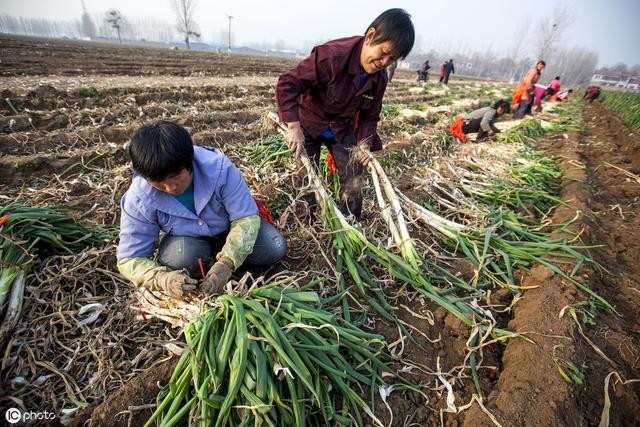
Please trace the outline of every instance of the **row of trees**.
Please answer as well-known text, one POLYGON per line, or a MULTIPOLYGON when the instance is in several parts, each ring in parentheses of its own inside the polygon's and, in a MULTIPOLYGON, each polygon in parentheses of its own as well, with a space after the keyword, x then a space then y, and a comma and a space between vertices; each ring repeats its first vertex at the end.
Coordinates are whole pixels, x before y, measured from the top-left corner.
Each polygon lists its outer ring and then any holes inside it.
POLYGON ((630 67, 623 63, 619 63, 611 67, 603 67, 596 70, 596 74, 600 74, 608 76, 620 78, 625 79, 633 77, 640 77, 640 64, 636 64, 630 67))
POLYGON ((176 39, 176 31, 183 37, 187 48, 190 48, 190 39, 201 37, 193 16, 195 8, 195 0, 172 0, 172 4, 176 17, 176 23, 173 28, 167 21, 145 18, 126 18, 119 10, 111 9, 101 15, 90 16, 82 0, 82 6, 83 12, 80 20, 72 22, 54 21, 49 19, 16 17, 7 15, 0 15, 0 33, 32 35, 50 37, 80 37, 93 38, 97 37, 108 38, 117 37, 121 43, 123 38, 133 40, 149 40, 167 42, 176 39))
MULTIPOLYGON (((415 50, 408 59, 415 63, 430 59, 434 71, 445 60, 453 57, 458 74, 502 80, 518 80, 541 57, 548 63, 543 78, 549 80, 559 74, 564 85, 583 85, 588 84, 597 67, 598 57, 597 52, 578 46, 570 48, 563 45, 563 37, 574 21, 574 17, 565 6, 557 6, 551 15, 543 17, 533 26, 534 22, 529 18, 523 19, 512 36, 512 45, 505 51, 496 53, 491 47, 482 52, 465 49, 439 51, 432 49, 425 53, 421 36, 417 37, 415 50)), ((198 39, 201 35, 193 16, 196 6, 196 0, 171 0, 176 20, 174 26, 165 21, 146 18, 127 18, 114 8, 101 15, 90 16, 82 2, 83 12, 80 20, 73 22, 54 21, 46 19, 24 18, 0 15, 0 32, 51 37, 96 37, 138 40, 149 40, 165 42, 175 40, 177 35, 182 38, 189 49, 192 38, 198 39)), ((629 68, 623 63, 613 67, 599 69, 598 73, 618 77, 631 77, 640 74, 640 65, 629 68)), ((223 30, 219 38, 231 44, 231 33, 223 30)), ((280 42, 274 47, 282 49, 285 42, 280 42)), ((272 46, 263 45, 265 50, 272 46)))
POLYGON ((73 22, 34 18, 26 18, 4 15, 0 15, 0 33, 4 33, 50 37, 59 38, 63 37, 78 38, 84 37, 93 38, 118 38, 119 31, 121 38, 133 40, 150 40, 166 42, 176 39, 175 31, 169 23, 165 21, 137 17, 127 18, 121 17, 117 22, 118 28, 113 28, 113 23, 107 21, 107 14, 94 16, 93 20, 89 15, 83 15, 82 20, 73 22))
POLYGON ((594 51, 580 46, 566 47, 563 37, 574 22, 574 17, 566 6, 559 5, 552 13, 536 22, 529 18, 524 19, 518 24, 516 32, 511 34, 512 44, 504 53, 497 54, 491 49, 481 52, 473 52, 469 49, 465 52, 441 52, 432 50, 425 54, 414 54, 411 58, 416 62, 431 59, 436 70, 445 59, 454 58, 457 73, 470 76, 512 81, 517 81, 540 59, 544 59, 547 65, 543 73, 542 81, 546 82, 559 75, 564 85, 579 86, 589 84, 598 62, 598 54, 594 51))

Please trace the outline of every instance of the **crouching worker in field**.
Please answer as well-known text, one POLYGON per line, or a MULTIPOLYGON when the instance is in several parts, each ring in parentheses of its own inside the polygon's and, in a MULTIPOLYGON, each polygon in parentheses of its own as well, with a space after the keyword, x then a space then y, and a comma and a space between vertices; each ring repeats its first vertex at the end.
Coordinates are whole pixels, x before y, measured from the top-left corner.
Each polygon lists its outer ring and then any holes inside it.
POLYGON ((555 101, 559 102, 563 102, 567 101, 571 93, 573 93, 573 89, 566 89, 558 92, 554 97, 555 97, 555 101))
POLYGON ((450 127, 451 134, 457 139, 464 143, 468 140, 467 134, 477 132, 477 136, 475 142, 481 142, 501 131, 493 125, 496 119, 511 110, 510 103, 504 100, 499 100, 491 106, 481 108, 473 111, 463 116, 456 118, 452 123, 450 127))
POLYGON ((595 85, 591 85, 586 88, 586 89, 585 93, 583 97, 583 100, 587 100, 591 103, 599 97, 601 93, 601 89, 599 86, 595 85))
POLYGON ((262 266, 274 263, 284 256, 286 249, 286 240, 273 226, 259 218, 257 206, 240 172, 229 159, 217 150, 193 146, 190 134, 180 125, 165 120, 143 126, 135 132, 128 149, 135 173, 130 187, 121 200, 121 219, 120 240, 117 250, 118 270, 135 285, 155 290, 162 290, 174 298, 182 298, 185 291, 196 290, 198 281, 194 278, 202 278, 202 271, 207 273, 199 287, 205 294, 220 294, 234 271, 243 264, 262 266), (161 231, 165 233, 160 239, 157 262, 152 258, 156 241, 161 231))
MULTIPOLYGON (((305 151, 314 164, 318 165, 322 145, 326 146, 334 160, 338 171, 340 187, 340 208, 346 214, 353 214, 357 220, 361 218, 363 172, 369 158, 369 151, 382 150, 382 144, 377 131, 383 97, 387 84, 386 68, 396 60, 402 59, 408 55, 414 43, 414 28, 408 13, 401 9, 389 9, 376 18, 367 28, 364 35, 333 40, 313 48, 311 54, 292 69, 280 76, 276 88, 276 98, 280 121, 288 125, 287 143, 298 155, 305 151)), ((297 178, 297 188, 303 187, 306 174, 302 171, 297 178)), ((306 198, 313 211, 315 202, 312 196, 306 198)), ((297 167, 302 170, 301 163, 297 167)))

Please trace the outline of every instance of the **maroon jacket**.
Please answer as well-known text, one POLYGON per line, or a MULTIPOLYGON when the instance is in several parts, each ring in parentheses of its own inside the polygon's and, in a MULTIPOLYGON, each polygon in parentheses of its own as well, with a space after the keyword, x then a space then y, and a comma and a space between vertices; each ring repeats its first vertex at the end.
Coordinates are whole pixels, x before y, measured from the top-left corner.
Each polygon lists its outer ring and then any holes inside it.
POLYGON ((339 143, 353 129, 353 119, 358 112, 356 141, 371 137, 369 144, 372 151, 382 150, 382 145, 377 130, 382 104, 382 100, 387 83, 387 74, 384 69, 369 76, 364 86, 360 89, 360 76, 364 71, 360 64, 360 55, 364 37, 355 36, 330 41, 313 49, 310 56, 300 62, 297 66, 280 76, 276 88, 276 98, 280 120, 285 123, 300 121, 303 128, 315 139, 324 131, 330 129, 339 143))

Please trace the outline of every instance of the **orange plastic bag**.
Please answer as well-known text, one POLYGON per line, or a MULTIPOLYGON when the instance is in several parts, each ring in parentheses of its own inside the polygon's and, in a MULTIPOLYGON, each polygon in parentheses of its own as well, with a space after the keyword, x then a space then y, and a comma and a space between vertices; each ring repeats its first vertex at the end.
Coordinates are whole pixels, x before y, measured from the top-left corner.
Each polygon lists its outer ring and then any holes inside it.
POLYGON ((463 143, 467 142, 468 139, 466 134, 464 133, 462 128, 464 124, 464 120, 463 117, 459 116, 451 123, 450 128, 450 132, 455 138, 459 140, 463 143))

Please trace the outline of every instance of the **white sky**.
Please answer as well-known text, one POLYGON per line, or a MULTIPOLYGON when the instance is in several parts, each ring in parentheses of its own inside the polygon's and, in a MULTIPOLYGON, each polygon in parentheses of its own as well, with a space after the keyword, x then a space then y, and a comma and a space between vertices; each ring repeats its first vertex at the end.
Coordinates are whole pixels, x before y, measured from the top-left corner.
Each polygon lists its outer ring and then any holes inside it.
MULTIPOLYGON (((291 0, 198 0, 195 17, 205 40, 219 41, 221 32, 227 29, 227 15, 233 15, 232 28, 236 44, 271 43, 281 40, 289 47, 298 48, 334 38, 362 33, 370 22, 381 12, 392 7, 403 7, 412 15, 416 32, 420 37, 417 48, 455 51, 468 48, 483 51, 490 48, 498 54, 505 54, 512 41, 512 35, 525 18, 532 20, 532 33, 540 17, 551 14, 558 0, 426 0, 417 1, 348 0, 297 1, 291 0)), ((640 0, 564 0, 576 20, 567 30, 563 42, 565 46, 582 46, 598 51, 600 60, 599 65, 613 65, 619 61, 631 65, 640 63, 640 0)), ((79 19, 82 12, 80 0, 0 0, 0 12, 16 16, 47 18, 57 20, 79 19)), ((108 8, 116 8, 125 16, 149 17, 174 22, 171 0, 84 0, 90 15, 103 14, 108 8)), ((533 55, 532 36, 523 53, 533 55)))

